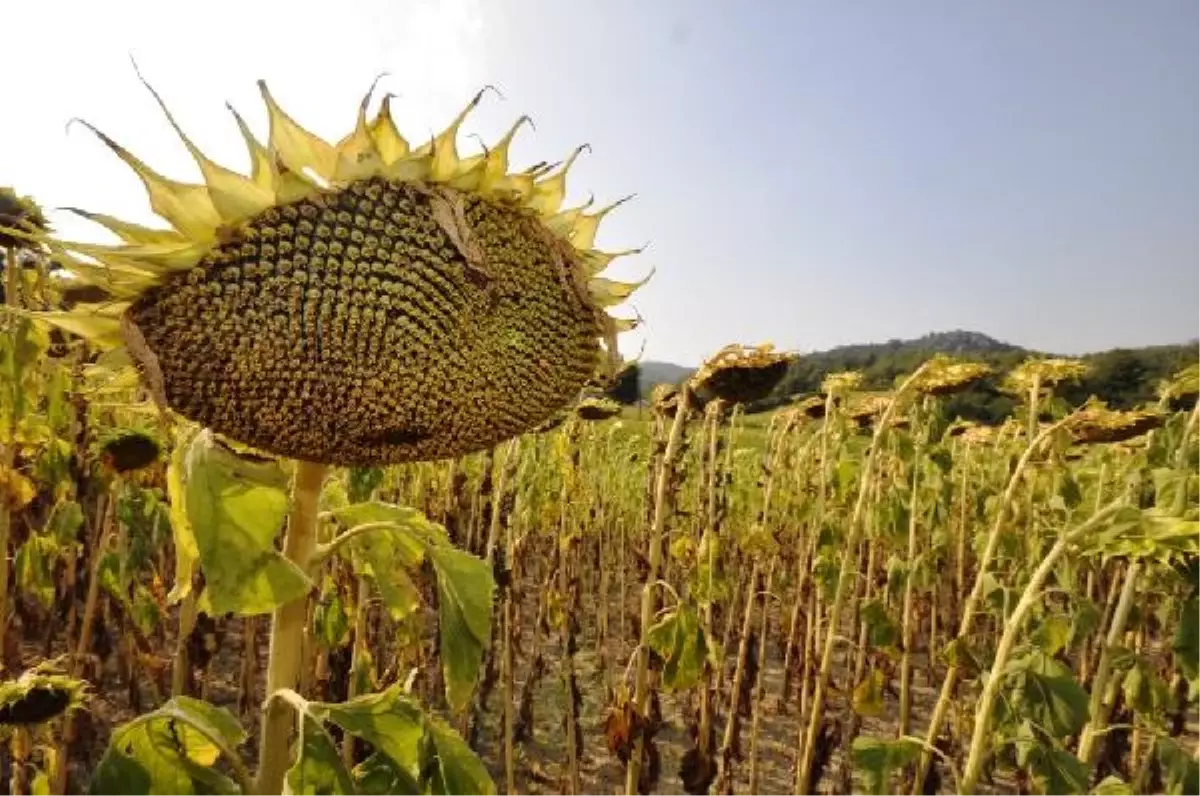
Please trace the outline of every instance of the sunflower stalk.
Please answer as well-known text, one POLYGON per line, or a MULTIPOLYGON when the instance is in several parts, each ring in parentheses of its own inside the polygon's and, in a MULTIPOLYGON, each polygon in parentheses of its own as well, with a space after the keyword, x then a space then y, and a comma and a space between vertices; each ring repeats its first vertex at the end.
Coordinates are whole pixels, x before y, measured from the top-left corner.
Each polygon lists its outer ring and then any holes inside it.
POLYGON ((1133 559, 1126 568, 1122 587, 1100 655, 1089 701, 1089 719, 1080 736, 1078 756, 1086 765, 1092 765, 1113 705, 1104 699, 1112 669, 1113 650, 1120 644, 1134 603, 1142 562, 1133 559))
MULTIPOLYGON (((675 463, 683 442, 683 432, 689 410, 689 389, 680 390, 676 412, 671 426, 665 450, 657 472, 653 509, 653 519, 648 541, 648 571, 642 588, 640 610, 640 641, 636 653, 634 708, 636 716, 646 717, 648 713, 650 690, 649 651, 649 633, 652 626, 654 611, 654 586, 658 580, 663 554, 663 539, 667 520, 669 495, 675 463)), ((645 736, 639 732, 634 742, 634 748, 627 767, 625 789, 627 796, 637 794, 643 756, 645 752, 645 736)))
MULTIPOLYGON (((962 606, 958 636, 966 639, 972 628, 977 605, 982 597, 988 572, 999 545, 1000 538, 1009 509, 1016 497, 1018 489, 1023 482, 1024 473, 1033 457, 1053 435, 1073 422, 1073 416, 1069 416, 1043 429, 1030 441, 1014 468, 1004 492, 995 510, 995 517, 976 567, 976 577, 970 593, 962 606)), ((947 670, 938 699, 931 716, 925 740, 914 774, 911 793, 918 794, 932 760, 930 749, 934 747, 954 694, 960 672, 959 666, 951 664, 947 670)))
MULTIPOLYGON (((282 794, 285 776, 290 764, 291 735, 296 723, 295 711, 285 700, 271 698, 282 689, 294 690, 299 681, 309 594, 300 597, 278 607, 272 615, 266 686, 267 704, 262 715, 259 761, 255 790, 257 794, 282 794)), ((283 551, 284 555, 302 571, 308 574, 317 543, 318 505, 322 486, 329 469, 327 465, 297 461, 292 496, 292 504, 283 551)))
POLYGON ((1032 575, 1011 615, 1006 622, 989 674, 984 681, 984 687, 977 704, 973 733, 960 786, 963 793, 974 793, 991 741, 990 729, 994 704, 1006 679, 1003 675, 1027 616, 1043 598, 1042 587, 1061 558, 1073 544, 1116 514, 1125 504, 1124 499, 1118 499, 1075 528, 1060 535, 1032 575))
POLYGON ((833 651, 840 621, 854 570, 857 566, 857 550, 864 525, 863 515, 868 495, 874 480, 874 469, 880 446, 900 402, 929 367, 927 362, 911 374, 895 393, 878 420, 863 464, 859 490, 849 525, 845 548, 849 553, 844 556, 839 573, 833 601, 828 613, 829 625, 823 640, 822 653, 812 700, 812 706, 796 771, 796 793, 809 794, 817 738, 823 717, 825 701, 833 665, 833 651))

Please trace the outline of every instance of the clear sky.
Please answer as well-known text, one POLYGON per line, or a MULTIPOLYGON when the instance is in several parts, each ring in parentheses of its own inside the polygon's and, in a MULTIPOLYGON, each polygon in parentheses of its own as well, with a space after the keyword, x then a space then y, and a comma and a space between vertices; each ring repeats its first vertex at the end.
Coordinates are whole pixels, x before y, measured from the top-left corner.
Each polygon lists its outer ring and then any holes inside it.
MULTIPOLYGON (((350 129, 361 94, 381 70, 402 130, 416 139, 442 127, 478 88, 494 83, 506 99, 489 98, 464 129, 492 140, 523 112, 536 120, 514 149, 517 165, 562 158, 579 142, 592 144, 569 181, 573 199, 603 202, 638 193, 603 226, 598 243, 612 249, 651 243, 646 253, 613 267, 618 278, 658 271, 633 302, 648 323, 623 344, 630 355, 645 341, 645 357, 693 364, 727 342, 766 342, 803 351, 962 327, 1031 347, 1065 353, 1186 340, 1200 327, 1200 200, 1198 196, 1198 4, 1193 0, 1097 0, 676 2, 512 0, 258 2, 214 0, 193 3, 43 0, 4 7, 6 77, 0 119, 0 180, 50 206, 74 205, 144 221, 150 217, 137 179, 80 126, 64 129, 71 116, 89 120, 171 177, 194 179, 196 169, 132 72, 130 53, 197 143, 227 165, 245 169, 244 149, 223 103, 231 101, 264 137, 267 127, 254 80, 265 77, 283 106, 313 131, 335 139, 350 129)), ((78 237, 94 234, 65 215, 54 215, 57 228, 78 237)))

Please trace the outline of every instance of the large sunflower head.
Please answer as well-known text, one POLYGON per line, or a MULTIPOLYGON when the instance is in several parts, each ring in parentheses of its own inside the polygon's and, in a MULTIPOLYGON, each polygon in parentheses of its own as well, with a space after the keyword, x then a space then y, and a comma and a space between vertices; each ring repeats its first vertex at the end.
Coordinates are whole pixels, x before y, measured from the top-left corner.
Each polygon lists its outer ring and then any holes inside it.
POLYGON ((1013 369, 1009 374, 1004 384, 1008 390, 1024 395, 1036 384, 1041 388, 1046 388, 1066 382, 1077 381, 1089 371, 1087 364, 1079 360, 1059 358, 1030 357, 1013 369))
POLYGON ((369 116, 370 94, 362 101, 354 129, 332 145, 294 122, 260 82, 270 122, 269 142, 261 144, 234 113, 252 162, 247 176, 208 160, 165 113, 199 166, 205 184, 186 184, 163 177, 102 133, 96 133, 144 182, 152 207, 172 228, 151 229, 100 214, 75 211, 119 236, 121 244, 103 246, 47 239, 54 253, 74 275, 107 291, 110 299, 42 317, 107 347, 126 347, 156 401, 232 439, 277 455, 330 464, 367 465, 453 457, 483 449, 537 426, 574 399, 590 376, 617 361, 615 335, 632 325, 606 313, 640 285, 610 281, 598 275, 618 255, 593 248, 596 229, 608 209, 562 208, 567 172, 582 148, 561 164, 510 172, 507 151, 524 118, 493 146, 476 155, 460 156, 456 143, 460 125, 484 95, 481 91, 443 133, 415 148, 397 131, 386 96, 376 114, 369 116))

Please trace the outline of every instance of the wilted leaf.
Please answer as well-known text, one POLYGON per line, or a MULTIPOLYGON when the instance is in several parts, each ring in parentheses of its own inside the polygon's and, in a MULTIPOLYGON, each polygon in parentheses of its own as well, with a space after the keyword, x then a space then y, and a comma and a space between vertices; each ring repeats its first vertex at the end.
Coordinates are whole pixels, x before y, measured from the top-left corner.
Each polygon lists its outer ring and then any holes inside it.
POLYGON ((289 508, 286 476, 274 462, 251 461, 219 445, 207 431, 198 435, 187 451, 184 481, 185 507, 206 583, 205 594, 213 613, 259 614, 272 611, 277 606, 304 595, 312 585, 307 576, 275 548, 275 538, 282 527, 289 508))
POLYGON ((862 716, 871 717, 880 716, 883 712, 884 706, 883 689, 885 682, 885 676, 881 670, 876 669, 871 671, 865 679, 854 688, 852 699, 852 706, 855 712, 862 716))
POLYGON ((213 767, 221 754, 234 755, 246 735, 235 717, 227 711, 196 699, 176 697, 156 711, 138 717, 114 731, 106 752, 92 775, 89 792, 97 794, 143 793, 204 794, 233 794, 239 792, 236 784, 213 767))
POLYGON ((1115 775, 1109 775, 1099 782, 1091 792, 1095 796, 1133 796, 1133 792, 1129 785, 1115 775))
POLYGON ((700 680, 708 650, 704 633, 695 610, 690 605, 682 605, 664 615, 647 633, 647 644, 663 659, 662 684, 665 690, 673 691, 691 688, 700 680))

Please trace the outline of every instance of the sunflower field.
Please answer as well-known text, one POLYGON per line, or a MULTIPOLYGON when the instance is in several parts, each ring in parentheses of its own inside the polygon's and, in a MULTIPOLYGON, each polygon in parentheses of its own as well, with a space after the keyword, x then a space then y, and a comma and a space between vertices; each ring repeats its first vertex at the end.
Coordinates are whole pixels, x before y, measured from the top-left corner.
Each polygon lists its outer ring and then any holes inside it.
POLYGON ((592 246, 606 208, 562 207, 572 160, 511 170, 507 147, 526 120, 477 155, 458 153, 459 127, 482 93, 440 134, 414 147, 368 94, 348 135, 329 144, 294 121, 262 85, 271 127, 265 144, 234 114, 252 165, 246 176, 215 163, 196 148, 157 99, 206 180, 198 186, 164 178, 103 132, 94 131, 143 183, 163 229, 76 209, 116 237, 108 246, 58 239, 33 199, 0 190, 0 250, 4 262, 0 350, 0 776, 9 793, 1074 793, 1196 793, 1200 639, 1200 492, 1196 365, 1161 384, 1157 403, 1121 412, 1094 401, 1072 407, 1059 394, 1085 371, 1078 361, 1031 357, 1007 379, 1018 409, 998 427, 959 422, 943 409, 946 399, 989 373, 980 363, 935 356, 884 391, 863 391, 858 372, 831 374, 820 392, 759 415, 745 408, 772 392, 795 358, 770 346, 731 345, 635 412, 605 394, 622 369, 615 338, 634 323, 608 313, 639 288, 600 275, 618 253, 592 246))

